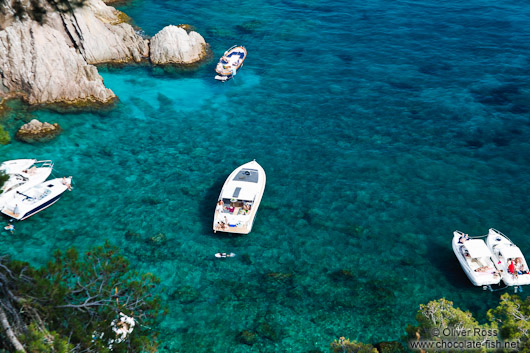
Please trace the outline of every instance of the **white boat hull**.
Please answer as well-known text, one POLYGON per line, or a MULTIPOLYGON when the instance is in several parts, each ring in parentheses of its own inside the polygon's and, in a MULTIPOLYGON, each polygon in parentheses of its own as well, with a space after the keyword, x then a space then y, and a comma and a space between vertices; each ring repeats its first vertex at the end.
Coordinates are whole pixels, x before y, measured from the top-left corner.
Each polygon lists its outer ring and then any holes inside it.
POLYGON ((526 270, 528 270, 528 266, 524 257, 520 251, 520 249, 502 233, 492 228, 489 231, 486 242, 488 247, 492 252, 495 265, 502 275, 502 281, 508 286, 517 286, 530 284, 530 274, 519 274, 515 276, 509 273, 508 268, 510 260, 516 260, 502 255, 511 253, 518 257, 522 258, 523 265, 526 270))
POLYGON ((23 192, 18 191, 6 201, 1 211, 1 212, 10 217, 17 220, 24 220, 49 207, 58 201, 62 195, 67 189, 71 182, 71 178, 61 179, 63 178, 58 178, 46 181, 45 181, 23 192))
POLYGON ((53 168, 53 162, 48 160, 44 161, 38 161, 34 159, 19 159, 4 162, 0 166, 0 170, 9 175, 9 178, 2 187, 2 192, 0 195, 0 209, 4 206, 5 202, 13 197, 16 193, 16 191, 23 192, 45 181, 51 173, 53 168))
POLYGON ((491 258, 487 257, 480 259, 475 259, 465 256, 465 242, 462 244, 459 243, 459 239, 464 233, 455 230, 452 242, 453 250, 462 268, 471 282, 476 286, 487 286, 500 283, 501 277, 493 273, 496 269, 491 258), (485 272, 476 272, 475 270, 483 266, 487 266, 492 269, 485 272), (480 263, 473 260, 480 260, 480 263))
POLYGON ((226 51, 223 56, 219 61, 216 67, 216 74, 215 79, 219 81, 225 82, 234 77, 242 66, 247 54, 245 47, 241 46, 234 46, 226 51))
POLYGON ((218 199, 223 201, 223 206, 218 206, 214 212, 213 228, 214 232, 220 231, 229 233, 246 234, 251 232, 254 222, 263 194, 266 183, 266 175, 263 169, 256 161, 252 161, 237 168, 229 175, 224 184, 218 199))

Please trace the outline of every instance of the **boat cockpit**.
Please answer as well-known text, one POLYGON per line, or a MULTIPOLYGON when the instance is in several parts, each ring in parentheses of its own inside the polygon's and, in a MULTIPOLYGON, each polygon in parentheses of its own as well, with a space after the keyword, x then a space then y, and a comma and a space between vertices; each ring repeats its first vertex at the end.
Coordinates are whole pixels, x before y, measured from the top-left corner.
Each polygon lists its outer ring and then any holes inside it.
POLYGON ((245 215, 249 213, 252 208, 253 201, 241 200, 232 198, 232 199, 226 198, 222 200, 222 208, 219 212, 232 215, 245 215))

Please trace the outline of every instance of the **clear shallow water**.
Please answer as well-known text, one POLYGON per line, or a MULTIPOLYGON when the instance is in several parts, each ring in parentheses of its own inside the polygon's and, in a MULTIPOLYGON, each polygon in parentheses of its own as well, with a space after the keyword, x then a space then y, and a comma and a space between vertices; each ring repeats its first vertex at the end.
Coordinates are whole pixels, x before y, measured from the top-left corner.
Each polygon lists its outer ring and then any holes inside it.
MULTIPOLYGON (((142 0, 122 8, 150 36, 168 24, 190 23, 210 42, 215 58, 233 44, 244 44, 250 53, 244 67, 233 81, 222 85, 213 80, 213 61, 192 72, 169 74, 140 66, 100 71, 107 85, 121 98, 115 110, 98 114, 56 114, 39 110, 31 114, 48 121, 59 122, 66 131, 55 141, 37 147, 16 142, 1 149, 3 159, 30 157, 54 159, 59 175, 74 175, 75 189, 54 206, 16 226, 15 236, 5 235, 0 250, 38 264, 46 261, 54 249, 72 246, 86 248, 108 239, 120 246, 138 270, 155 272, 162 279, 170 312, 162 324, 164 347, 169 351, 198 352, 255 352, 327 350, 330 341, 341 335, 367 342, 400 339, 407 323, 412 323, 419 304, 443 296, 483 317, 487 308, 497 303, 500 293, 486 293, 472 287, 457 263, 450 246, 452 230, 459 229, 478 236, 492 226, 504 232, 530 255, 527 197, 530 191, 529 46, 527 31, 530 9, 521 2, 444 2, 371 1, 358 5, 343 1, 294 1, 248 2, 234 8, 220 8, 217 3, 142 0), (229 237, 210 232, 215 201, 226 176, 237 166, 255 158, 266 169, 268 182, 253 232, 246 237, 229 237), (258 342, 253 347, 238 343, 236 334, 245 329, 258 333, 258 342), (214 260, 213 253, 230 250, 240 256, 222 261, 214 260), (166 237, 160 245, 151 239, 161 233, 166 237)), ((30 117, 21 113, 7 121, 12 131, 30 117)))

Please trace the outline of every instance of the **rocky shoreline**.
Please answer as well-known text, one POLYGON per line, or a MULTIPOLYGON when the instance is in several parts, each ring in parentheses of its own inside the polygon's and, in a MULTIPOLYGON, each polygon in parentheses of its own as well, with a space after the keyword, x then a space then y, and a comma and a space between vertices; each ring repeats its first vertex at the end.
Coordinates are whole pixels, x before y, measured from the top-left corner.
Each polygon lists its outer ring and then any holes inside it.
POLYGON ((141 36, 126 20, 128 16, 99 0, 85 0, 83 7, 71 8, 51 7, 48 2, 43 2, 40 16, 36 16, 34 6, 28 1, 22 3, 27 13, 21 14, 15 7, 15 0, 7 0, 0 9, 0 98, 21 98, 31 105, 48 104, 60 104, 88 106, 92 105, 111 104, 117 98, 113 91, 105 87, 102 79, 95 65, 107 63, 129 63, 149 61, 157 65, 175 64, 186 65, 197 63, 207 57, 208 45, 200 34, 175 26, 167 26, 151 39, 141 36))

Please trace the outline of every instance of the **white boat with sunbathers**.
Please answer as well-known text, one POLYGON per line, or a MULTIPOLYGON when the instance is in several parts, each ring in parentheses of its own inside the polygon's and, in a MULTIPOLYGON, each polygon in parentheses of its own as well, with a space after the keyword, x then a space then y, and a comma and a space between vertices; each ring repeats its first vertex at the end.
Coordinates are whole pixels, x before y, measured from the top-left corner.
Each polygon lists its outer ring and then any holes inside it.
POLYGON ((214 215, 213 228, 214 232, 220 231, 229 233, 248 234, 252 229, 256 214, 262 198, 266 182, 266 175, 262 167, 254 160, 235 169, 227 178, 220 193, 214 215))
POLYGON ((503 282, 508 286, 513 286, 517 287, 530 284, 530 279, 529 268, 523 255, 519 248, 506 236, 496 229, 490 228, 488 234, 486 243, 493 255, 493 259, 498 270, 501 274, 503 282))
POLYGON ((234 77, 242 66, 247 54, 246 48, 242 46, 233 46, 225 52, 219 61, 216 67, 216 71, 218 75, 215 76, 215 79, 224 82, 234 77))
POLYGON ((454 234, 452 242, 453 251, 458 259, 462 268, 468 277, 475 286, 482 286, 491 290, 491 285, 500 283, 501 277, 496 268, 493 261, 493 255, 485 243, 482 239, 470 239, 467 235, 462 232, 457 230, 454 234))
POLYGON ((39 161, 35 159, 17 159, 3 162, 0 166, 0 173, 4 173, 10 177, 3 185, 0 190, 0 210, 2 207, 4 202, 11 197, 17 191, 24 191, 46 180, 52 172, 53 166, 53 162, 50 160, 43 160, 39 161))
POLYGON ((66 178, 59 178, 48 180, 36 185, 31 188, 24 191, 17 191, 10 197, 6 200, 1 212, 17 220, 23 220, 45 209, 58 201, 64 192, 70 188, 71 181, 71 177, 66 178))

